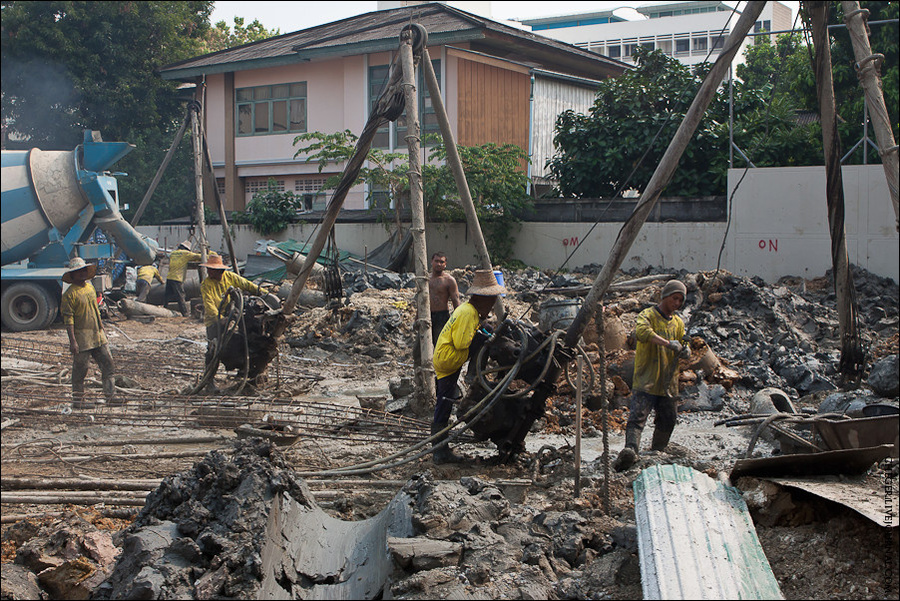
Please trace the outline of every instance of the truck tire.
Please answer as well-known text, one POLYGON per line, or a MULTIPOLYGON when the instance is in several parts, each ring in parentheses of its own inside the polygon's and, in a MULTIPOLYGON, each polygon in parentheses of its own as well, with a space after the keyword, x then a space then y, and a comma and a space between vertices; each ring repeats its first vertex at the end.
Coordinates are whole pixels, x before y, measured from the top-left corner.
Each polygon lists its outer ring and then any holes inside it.
POLYGON ((58 302, 44 286, 30 282, 21 282, 9 286, 4 290, 0 299, 0 311, 2 311, 2 323, 11 331, 18 332, 43 329, 52 324, 56 317, 58 310, 58 302))

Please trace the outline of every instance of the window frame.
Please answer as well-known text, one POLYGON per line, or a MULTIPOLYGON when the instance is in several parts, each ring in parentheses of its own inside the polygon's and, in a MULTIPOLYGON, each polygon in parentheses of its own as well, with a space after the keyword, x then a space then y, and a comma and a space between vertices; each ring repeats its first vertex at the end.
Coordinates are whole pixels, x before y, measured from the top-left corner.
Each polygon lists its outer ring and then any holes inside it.
POLYGON ((305 133, 308 129, 308 83, 304 81, 237 88, 234 95, 235 112, 235 137, 246 137, 305 133), (276 130, 276 113, 283 106, 283 129, 276 130), (256 109, 265 105, 265 129, 262 129, 262 122, 256 109), (293 107, 298 105, 298 112, 302 112, 302 121, 295 121, 293 107), (251 131, 242 131, 242 111, 246 111, 243 116, 251 131), (279 91, 279 88, 285 88, 284 92, 279 91), (302 124, 295 127, 294 122, 302 124))

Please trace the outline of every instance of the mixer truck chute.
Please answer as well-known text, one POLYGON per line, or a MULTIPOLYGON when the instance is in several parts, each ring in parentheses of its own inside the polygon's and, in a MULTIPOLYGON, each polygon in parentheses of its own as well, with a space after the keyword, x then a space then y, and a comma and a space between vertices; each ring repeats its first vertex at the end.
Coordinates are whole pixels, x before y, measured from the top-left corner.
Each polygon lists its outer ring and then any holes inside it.
POLYGON ((113 258, 117 245, 135 263, 141 265, 153 263, 159 246, 133 229, 119 212, 117 181, 107 170, 135 147, 123 142, 103 142, 99 132, 86 131, 83 143, 71 151, 43 151, 36 148, 26 151, 2 150, 2 241, 0 251, 2 293, 0 297, 3 324, 12 331, 41 329, 50 325, 56 317, 62 289, 61 277, 70 258, 77 255, 88 261, 113 258), (89 243, 92 234, 99 227, 114 244, 89 243))

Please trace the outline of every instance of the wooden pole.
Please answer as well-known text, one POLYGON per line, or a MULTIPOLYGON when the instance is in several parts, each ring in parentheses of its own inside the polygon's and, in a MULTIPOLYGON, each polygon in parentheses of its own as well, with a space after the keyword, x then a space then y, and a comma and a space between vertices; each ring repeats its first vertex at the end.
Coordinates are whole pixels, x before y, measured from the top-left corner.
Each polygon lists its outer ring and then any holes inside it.
POLYGON ((750 1, 747 5, 737 22, 722 51, 703 83, 628 221, 623 225, 608 259, 597 277, 580 310, 567 331, 565 342, 570 348, 575 346, 617 271, 621 266, 636 237, 656 203, 662 191, 669 182, 684 151, 738 51, 745 36, 754 24, 766 3, 761 1, 750 1))
MULTIPOLYGON (((433 107, 436 115, 447 152, 447 162, 451 170, 459 192, 462 206, 466 215, 467 221, 475 246, 480 267, 484 269, 493 270, 491 260, 475 209, 456 144, 442 99, 441 93, 427 47, 423 52, 423 71, 433 107)), ((505 310, 500 296, 497 296, 494 310, 501 322, 505 317, 505 310)))
MULTIPOLYGON (((194 169, 195 197, 195 217, 199 233, 199 242, 201 258, 201 263, 205 263, 207 259, 207 244, 203 195, 203 183, 202 156, 200 136, 200 123, 202 106, 196 101, 191 108, 191 122, 194 169)), ((201 281, 205 279, 207 275, 205 267, 199 267, 199 272, 201 281)))
POLYGON ((581 449, 582 427, 583 378, 582 376, 583 362, 583 356, 579 354, 576 361, 577 369, 576 414, 576 438, 574 455, 575 471, 575 498, 580 497, 581 491, 581 449))
MULTIPOLYGON (((898 206, 898 178, 900 178, 900 159, 898 159, 898 147, 894 138, 883 94, 880 65, 884 57, 879 54, 873 54, 867 33, 866 20, 868 16, 868 11, 861 9, 859 2, 844 0, 842 4, 844 19, 850 36, 856 62, 857 76, 864 91, 866 104, 870 109, 870 115, 877 140, 891 200, 897 222, 896 229, 900 232, 900 206, 898 206)), ((864 157, 867 150, 864 145, 864 157)))
POLYGON ((412 29, 405 29, 401 35, 400 55, 403 72, 403 86, 405 97, 407 133, 406 138, 408 148, 409 164, 408 176, 410 191, 411 223, 410 229, 413 239, 414 268, 416 287, 416 299, 417 317, 414 328, 418 339, 419 351, 415 374, 416 388, 423 401, 432 402, 435 398, 435 373, 433 365, 433 346, 431 338, 431 327, 429 297, 428 271, 426 253, 424 204, 420 157, 420 130, 418 112, 415 63, 412 46, 412 29))
POLYGON ((811 16, 815 51, 815 70, 822 127, 826 174, 826 190, 834 282, 841 335, 841 356, 839 369, 842 376, 851 380, 858 380, 864 368, 864 358, 857 329, 857 313, 855 305, 855 290, 850 269, 845 233, 845 208, 842 177, 840 142, 837 126, 837 115, 833 84, 829 37, 827 30, 827 5, 822 2, 806 3, 811 16))

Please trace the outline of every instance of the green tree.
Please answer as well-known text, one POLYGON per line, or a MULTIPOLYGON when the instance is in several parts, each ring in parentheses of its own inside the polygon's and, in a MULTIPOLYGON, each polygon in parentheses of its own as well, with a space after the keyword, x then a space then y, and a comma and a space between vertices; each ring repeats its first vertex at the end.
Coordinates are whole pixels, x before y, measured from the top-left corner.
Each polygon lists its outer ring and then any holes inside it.
POLYGON ((267 185, 267 189, 254 194, 252 199, 243 212, 235 212, 232 220, 236 223, 248 223, 258 232, 263 235, 268 235, 280 232, 296 219, 297 214, 302 198, 294 195, 292 191, 278 191, 276 181, 270 177, 267 185))
MULTIPOLYGON (((522 167, 527 156, 521 148, 510 145, 498 146, 489 144, 475 147, 460 146, 458 149, 476 209, 492 259, 501 264, 511 260, 514 233, 524 212, 532 206, 526 191, 528 180, 522 167)), ((451 171, 445 164, 436 164, 446 160, 446 151, 442 144, 436 144, 429 149, 429 163, 423 166, 423 187, 426 217, 433 222, 459 221, 465 218, 451 171)), ((369 149, 367 157, 371 165, 362 168, 355 184, 367 183, 370 194, 375 190, 389 190, 396 209, 408 203, 409 194, 407 153, 390 153, 377 149, 369 149)), ((352 156, 358 138, 350 130, 330 134, 312 132, 295 137, 295 145, 309 142, 299 147, 295 156, 306 155, 306 162, 318 162, 320 173, 329 166, 338 163, 344 163, 352 156)), ((325 189, 334 188, 340 179, 340 175, 333 175, 325 183, 325 189)))
MULTIPOLYGON (((208 32, 212 1, 165 2, 12 2, 2 2, 2 107, 4 121, 10 136, 6 147, 70 150, 82 141, 84 129, 98 130, 105 140, 128 141, 136 148, 113 167, 130 175, 118 179, 120 201, 136 209, 173 138, 184 113, 184 101, 176 91, 177 83, 163 80, 155 72, 160 66, 196 55, 208 32)), ((177 155, 146 211, 142 223, 187 214, 193 194, 189 143, 177 155)))
POLYGON ((233 20, 233 28, 228 25, 226 21, 222 20, 216 22, 210 30, 204 43, 203 53, 209 53, 235 47, 280 35, 280 29, 268 30, 256 19, 248 25, 244 26, 245 19, 235 16, 233 20))

